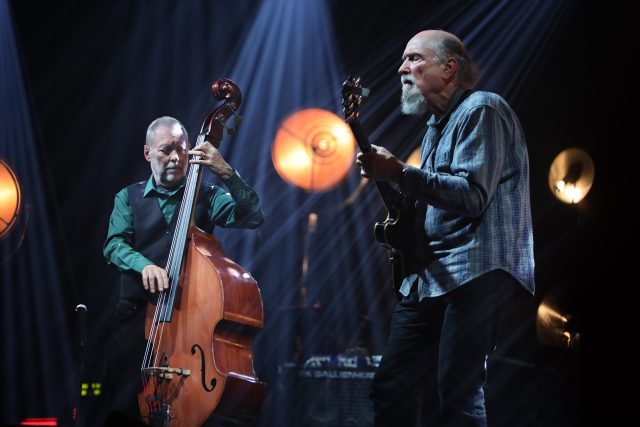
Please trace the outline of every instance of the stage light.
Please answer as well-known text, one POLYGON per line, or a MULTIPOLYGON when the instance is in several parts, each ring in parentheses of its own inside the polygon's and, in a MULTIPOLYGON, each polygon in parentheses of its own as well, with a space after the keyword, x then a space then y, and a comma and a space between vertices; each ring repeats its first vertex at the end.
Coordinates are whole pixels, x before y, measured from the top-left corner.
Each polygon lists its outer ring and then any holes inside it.
POLYGON ((21 204, 21 194, 19 182, 15 174, 6 162, 0 159, 0 239, 7 235, 16 223, 20 212, 21 204))
POLYGON ((272 160, 277 172, 285 181, 304 190, 316 192, 329 190, 338 184, 343 180, 354 163, 355 145, 353 134, 344 120, 329 111, 317 108, 309 108, 294 113, 285 118, 276 135, 272 148, 272 160))
POLYGON ((574 297, 566 288, 560 287, 549 292, 538 306, 536 322, 536 335, 540 344, 546 346, 573 349, 578 349, 580 345, 581 332, 579 326, 579 319, 576 319, 576 313, 574 297))
POLYGON ((592 185, 595 173, 593 161, 587 152, 579 148, 568 148, 557 155, 550 168, 548 178, 548 183, 551 190, 555 197, 565 203, 571 204, 575 204, 581 201, 588 193, 592 185))
POLYGON ((405 163, 408 165, 420 168, 421 164, 421 148, 420 146, 413 150, 412 152, 406 160, 405 163))

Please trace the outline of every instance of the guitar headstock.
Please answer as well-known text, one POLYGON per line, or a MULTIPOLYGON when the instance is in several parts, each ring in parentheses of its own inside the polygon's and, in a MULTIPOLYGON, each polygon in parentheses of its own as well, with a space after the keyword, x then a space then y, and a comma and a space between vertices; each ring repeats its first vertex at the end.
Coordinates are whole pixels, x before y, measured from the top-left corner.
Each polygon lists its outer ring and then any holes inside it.
POLYGON ((369 89, 362 87, 360 77, 356 77, 349 75, 343 84, 342 89, 342 100, 344 116, 346 122, 352 122, 357 121, 359 114, 358 109, 364 98, 368 96, 370 92, 369 89))

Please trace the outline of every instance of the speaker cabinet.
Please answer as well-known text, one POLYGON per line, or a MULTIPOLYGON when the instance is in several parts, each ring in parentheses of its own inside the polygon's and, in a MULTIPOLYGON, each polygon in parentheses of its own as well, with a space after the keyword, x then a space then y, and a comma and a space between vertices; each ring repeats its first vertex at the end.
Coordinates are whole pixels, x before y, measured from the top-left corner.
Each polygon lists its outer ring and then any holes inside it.
POLYGON ((313 356, 306 360, 302 366, 298 367, 295 377, 296 402, 295 417, 295 425, 301 427, 348 427, 371 426, 373 422, 373 405, 369 398, 371 383, 381 356, 366 356, 333 355, 329 356, 313 356))

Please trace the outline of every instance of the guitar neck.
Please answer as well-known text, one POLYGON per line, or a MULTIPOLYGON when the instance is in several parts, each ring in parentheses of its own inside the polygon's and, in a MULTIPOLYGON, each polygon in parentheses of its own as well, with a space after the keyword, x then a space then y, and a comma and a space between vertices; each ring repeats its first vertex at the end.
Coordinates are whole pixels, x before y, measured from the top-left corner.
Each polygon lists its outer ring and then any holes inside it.
MULTIPOLYGON (((396 209, 399 204, 399 194, 391 185, 388 181, 374 181, 375 184, 384 204, 388 211, 391 210, 396 209)), ((350 120, 352 121, 347 121, 356 139, 356 142, 361 151, 364 153, 373 151, 371 144, 369 141, 368 137, 357 120, 350 120)))

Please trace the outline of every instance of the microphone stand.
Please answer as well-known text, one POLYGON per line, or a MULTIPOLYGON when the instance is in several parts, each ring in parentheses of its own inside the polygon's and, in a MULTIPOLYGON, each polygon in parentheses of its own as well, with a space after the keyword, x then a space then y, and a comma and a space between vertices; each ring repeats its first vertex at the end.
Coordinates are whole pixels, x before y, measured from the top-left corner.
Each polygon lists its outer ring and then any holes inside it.
POLYGON ((85 304, 78 304, 75 309, 77 316, 77 342, 78 346, 77 353, 78 372, 78 388, 76 392, 76 403, 73 415, 73 422, 76 426, 84 424, 82 423, 78 423, 79 414, 80 412, 79 408, 83 379, 85 347, 87 342, 85 324, 85 319, 87 308, 85 304))

